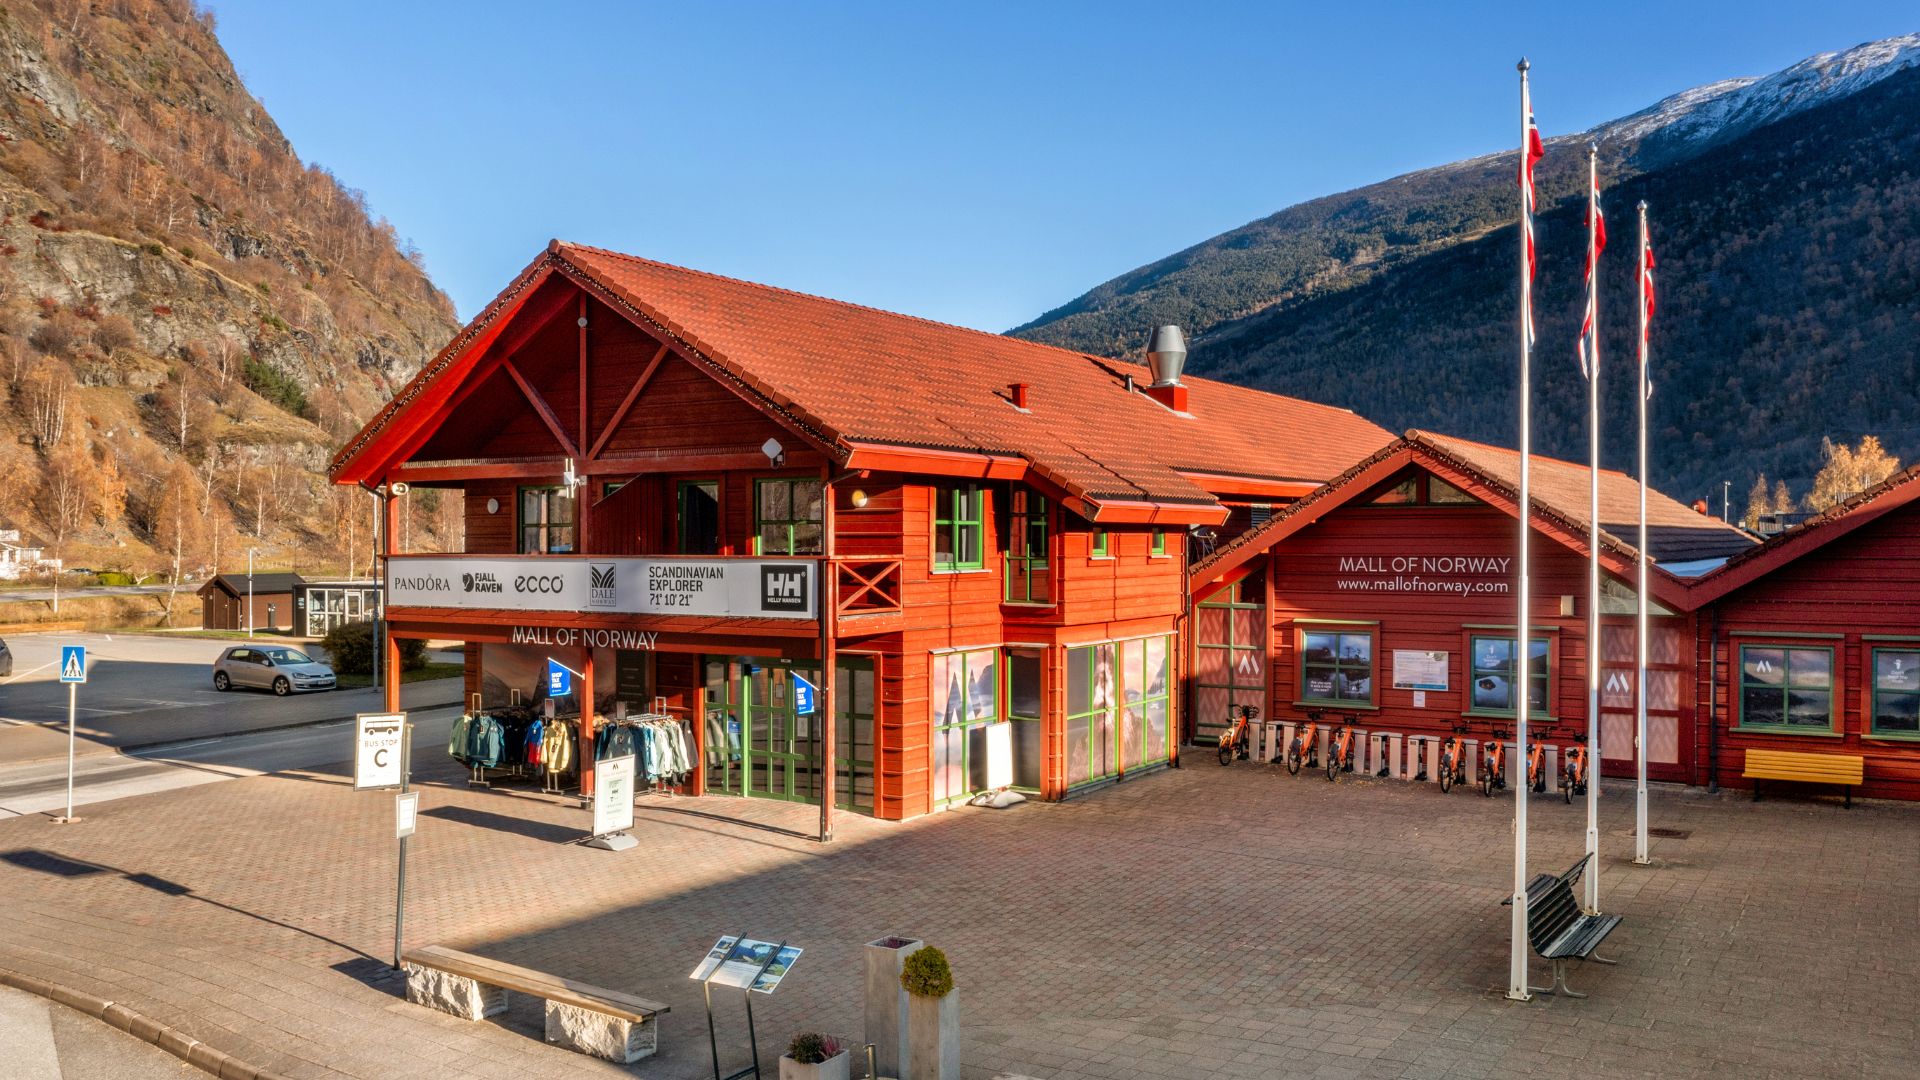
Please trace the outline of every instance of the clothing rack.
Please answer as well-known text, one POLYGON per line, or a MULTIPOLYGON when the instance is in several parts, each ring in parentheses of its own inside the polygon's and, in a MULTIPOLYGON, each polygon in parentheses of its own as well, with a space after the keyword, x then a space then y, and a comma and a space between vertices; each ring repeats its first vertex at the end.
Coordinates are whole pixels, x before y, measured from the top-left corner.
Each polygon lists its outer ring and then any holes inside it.
POLYGON ((636 775, 645 780, 647 794, 672 795, 672 789, 687 782, 695 767, 695 744, 690 718, 658 712, 603 719, 596 729, 594 759, 634 754, 636 761, 636 775))
POLYGON ((547 716, 527 706, 516 704, 485 710, 473 709, 457 719, 449 734, 448 753, 469 768, 468 787, 489 788, 500 779, 524 779, 538 774, 544 793, 562 793, 562 778, 578 773, 577 716, 547 716))

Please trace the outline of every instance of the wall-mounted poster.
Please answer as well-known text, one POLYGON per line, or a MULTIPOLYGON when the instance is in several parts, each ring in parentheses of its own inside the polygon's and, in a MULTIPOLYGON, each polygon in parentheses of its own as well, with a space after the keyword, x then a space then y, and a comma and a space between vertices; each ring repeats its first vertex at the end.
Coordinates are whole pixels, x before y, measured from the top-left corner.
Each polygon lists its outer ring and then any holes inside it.
POLYGON ((1393 688, 1420 691, 1444 691, 1449 689, 1449 651, 1409 650, 1395 649, 1393 653, 1393 688))

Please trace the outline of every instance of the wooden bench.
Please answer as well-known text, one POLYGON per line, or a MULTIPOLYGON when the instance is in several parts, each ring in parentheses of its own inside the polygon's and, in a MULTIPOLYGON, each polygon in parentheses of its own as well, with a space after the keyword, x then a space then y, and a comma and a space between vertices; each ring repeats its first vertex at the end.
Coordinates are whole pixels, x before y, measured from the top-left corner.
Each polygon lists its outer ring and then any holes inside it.
POLYGON ((1864 756, 1856 755, 1773 750, 1750 748, 1746 752, 1743 776, 1754 781, 1754 801, 1760 800, 1761 779, 1839 785, 1845 789, 1845 805, 1850 809, 1852 788, 1862 785, 1864 777, 1864 756))
MULTIPOLYGON (((1592 856, 1588 854, 1562 875, 1539 874, 1528 884, 1528 938, 1533 951, 1552 963, 1553 983, 1546 988, 1528 987, 1532 991, 1545 994, 1563 993, 1570 998, 1584 998, 1589 995, 1572 990, 1565 978, 1565 962, 1574 959, 1612 965, 1614 961, 1594 955, 1598 946, 1622 920, 1621 915, 1584 915, 1573 889, 1592 856)), ((1511 905, 1511 897, 1502 904, 1511 905)))
POLYGON ((407 981, 407 1000, 476 1021, 506 1011, 509 991, 545 999, 545 1039, 550 1043, 624 1064, 652 1055, 657 1049, 656 1015, 669 1012, 669 1006, 615 991, 434 945, 404 952, 402 959, 407 981))

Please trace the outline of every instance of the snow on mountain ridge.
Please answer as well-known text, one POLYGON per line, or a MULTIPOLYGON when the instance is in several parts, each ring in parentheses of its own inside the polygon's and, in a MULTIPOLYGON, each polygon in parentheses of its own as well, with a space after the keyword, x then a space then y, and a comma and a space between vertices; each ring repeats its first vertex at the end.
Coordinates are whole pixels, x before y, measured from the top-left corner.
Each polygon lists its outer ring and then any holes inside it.
POLYGON ((1723 80, 1674 94, 1648 109, 1594 128, 1593 136, 1605 139, 1675 141, 1697 149, 1701 143, 1722 141, 1824 103, 1854 94, 1897 72, 1920 65, 1920 32, 1863 44, 1847 50, 1817 54, 1767 76, 1723 80))

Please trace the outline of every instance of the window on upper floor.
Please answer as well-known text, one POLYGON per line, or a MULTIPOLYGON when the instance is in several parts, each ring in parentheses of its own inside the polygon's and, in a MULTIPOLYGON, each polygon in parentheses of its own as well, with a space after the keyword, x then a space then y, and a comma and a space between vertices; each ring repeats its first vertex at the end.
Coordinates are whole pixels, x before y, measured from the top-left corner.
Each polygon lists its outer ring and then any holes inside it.
POLYGON ((519 550, 521 554, 570 553, 575 552, 574 501, 570 489, 557 486, 523 487, 519 489, 519 550))
POLYGON ((819 479, 799 478, 758 479, 755 486, 756 527, 756 547, 759 555, 819 554, 822 549, 822 483, 819 479))
POLYGON ((934 537, 933 570, 941 572, 984 568, 984 493, 977 483, 936 486, 934 502, 934 537))

